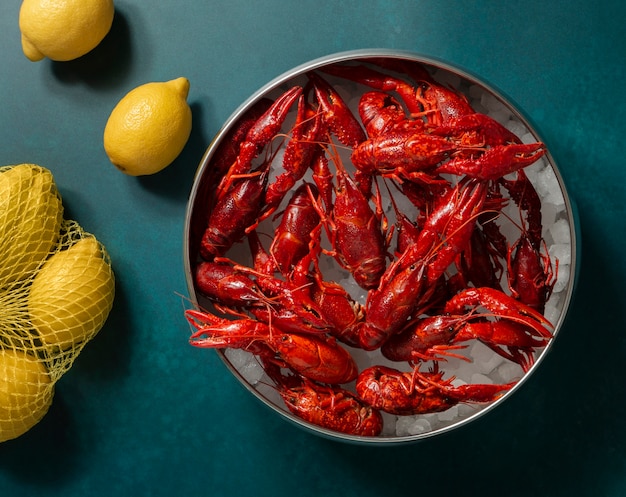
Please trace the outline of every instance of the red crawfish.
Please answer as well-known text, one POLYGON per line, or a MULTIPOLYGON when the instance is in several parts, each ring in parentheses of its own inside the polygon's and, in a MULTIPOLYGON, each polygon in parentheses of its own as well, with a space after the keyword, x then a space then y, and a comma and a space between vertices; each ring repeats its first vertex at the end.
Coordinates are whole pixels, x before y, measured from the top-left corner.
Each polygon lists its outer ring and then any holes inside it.
POLYGON ((346 170, 338 157, 334 157, 337 168, 336 174, 335 201, 329 216, 322 215, 332 244, 332 253, 339 264, 352 274, 357 284, 365 289, 371 289, 377 286, 386 266, 387 250, 385 237, 382 231, 382 224, 381 215, 372 209, 368 200, 357 186, 346 170))
MULTIPOLYGON (((439 125, 446 124, 455 119, 473 113, 473 109, 465 96, 456 90, 436 82, 423 65, 419 63, 398 59, 388 61, 373 59, 372 63, 379 66, 408 76, 415 84, 415 94, 413 98, 421 104, 423 117, 428 125, 439 125)), ((405 89, 403 93, 409 93, 405 89)))
POLYGON ((274 102, 248 130, 245 138, 239 146, 239 152, 235 160, 223 177, 217 188, 217 199, 221 199, 229 190, 233 180, 241 175, 249 173, 253 161, 279 132, 290 108, 303 92, 303 88, 295 85, 277 98, 274 102))
POLYGON ((271 256, 283 275, 288 275, 299 261, 309 252, 309 248, 312 243, 311 235, 319 225, 321 220, 318 210, 313 203, 313 198, 319 196, 315 185, 305 182, 296 189, 282 215, 280 223, 275 232, 269 251, 271 256))
POLYGON ((426 123, 435 126, 445 124, 450 120, 466 114, 474 113, 473 109, 464 95, 452 89, 437 83, 423 67, 403 65, 401 68, 398 64, 392 69, 404 72, 408 68, 407 74, 412 75, 414 80, 414 85, 403 79, 394 77, 364 65, 349 66, 336 64, 323 68, 325 72, 386 92, 392 91, 398 94, 411 114, 417 117, 423 117, 426 123))
POLYGON ((408 249, 401 258, 405 266, 404 258, 411 262, 417 258, 428 258, 428 265, 426 276, 429 284, 434 284, 455 260, 460 253, 467 249, 476 223, 477 216, 483 211, 487 198, 487 186, 485 182, 471 180, 462 182, 436 201, 431 212, 424 223, 415 244, 408 249))
POLYGON ((353 151, 351 157, 352 162, 358 170, 365 174, 378 174, 396 179, 400 182, 404 179, 409 179, 424 175, 426 171, 433 168, 459 151, 459 146, 455 142, 444 137, 410 129, 399 129, 392 132, 375 136, 359 144, 353 151))
POLYGON ((507 260, 509 287, 514 297, 525 304, 542 313, 556 283, 556 275, 558 271, 558 259, 555 263, 556 269, 552 270, 552 262, 544 242, 540 249, 535 248, 527 235, 523 234, 511 247, 507 260))
POLYGON ((336 385, 323 385, 298 376, 281 374, 274 365, 266 365, 265 369, 269 376, 274 380, 277 390, 289 411, 303 420, 323 428, 355 436, 377 436, 382 432, 383 420, 379 411, 364 403, 349 391, 336 385))
POLYGON ((416 132, 412 130, 401 130, 368 139, 353 150, 351 158, 355 166, 364 173, 373 174, 375 173, 394 178, 400 181, 429 174, 445 174, 464 175, 484 180, 496 179, 533 164, 545 153, 545 147, 543 143, 497 145, 489 147, 472 143, 468 144, 456 139, 425 132, 416 132))
POLYGON ((270 99, 262 98, 251 107, 233 126, 225 135, 214 152, 210 162, 210 167, 207 171, 208 180, 200 182, 196 200, 198 206, 202 205, 205 208, 194 208, 189 225, 192 231, 189 237, 195 242, 190 245, 197 247, 207 224, 209 215, 216 201, 216 189, 217 185, 236 159, 239 152, 239 148, 249 130, 257 119, 269 108, 272 103, 270 99))
POLYGON ((412 415, 442 412, 459 403, 486 403, 494 401, 514 386, 515 382, 504 384, 469 384, 453 387, 453 378, 444 380, 442 372, 420 372, 415 367, 413 371, 405 372, 385 366, 373 366, 362 371, 357 378, 356 387, 357 396, 363 401, 374 408, 396 415, 412 415))
POLYGON ((263 205, 264 192, 267 185, 269 165, 265 164, 257 171, 248 175, 235 179, 230 189, 221 196, 209 215, 207 226, 201 240, 200 252, 203 258, 210 260, 217 256, 221 256, 235 243, 242 239, 247 232, 255 227, 258 221, 258 217, 263 205))
POLYGON ((310 380, 331 384, 347 383, 355 379, 358 374, 357 366, 350 354, 333 339, 322 335, 308 335, 282 332, 261 321, 243 318, 232 320, 221 318, 210 313, 193 310, 187 310, 185 314, 191 325, 197 330, 190 337, 191 345, 203 348, 238 348, 261 354, 267 359, 284 361, 287 366, 310 380), (275 354, 277 358, 267 356, 260 344, 266 346, 275 354))
POLYGON ((500 182, 520 209, 522 232, 519 238, 512 244, 507 253, 508 283, 513 296, 522 302, 543 313, 546 303, 552 292, 558 271, 558 260, 556 261, 554 270, 545 242, 542 237, 541 204, 538 194, 524 172, 519 170, 516 178, 511 180, 502 178, 500 182))
POLYGON ((498 179, 498 184, 502 185, 519 209, 522 229, 524 235, 529 238, 530 242, 535 249, 539 249, 542 242, 542 223, 541 200, 536 190, 526 174, 523 170, 518 170, 514 179, 504 178, 498 179))
POLYGON ((312 174, 312 178, 318 189, 321 202, 325 211, 330 212, 332 208, 333 190, 334 190, 333 179, 334 177, 329 166, 325 150, 320 146, 316 151, 311 166, 312 174))
MULTIPOLYGON (((222 178, 236 161, 240 151, 241 145, 244 141, 250 130, 261 116, 270 108, 273 102, 267 98, 262 98, 251 107, 235 124, 222 139, 211 160, 211 167, 210 174, 218 178, 222 178)), ((211 181, 211 187, 215 188, 215 184, 211 181)))
POLYGON ((427 360, 440 360, 446 357, 455 357, 465 360, 470 360, 466 357, 453 351, 466 347, 458 344, 472 340, 479 340, 504 357, 520 364, 526 371, 533 362, 533 350, 548 345, 549 339, 543 336, 539 336, 522 323, 508 319, 487 320, 473 311, 462 315, 436 315, 418 319, 400 333, 392 336, 383 344, 381 351, 386 358, 395 361, 408 361, 412 363, 427 360))
MULTIPOLYGON (((484 230, 481 221, 482 217, 480 215, 475 225, 469 241, 469 245, 460 255, 457 267, 459 271, 457 274, 463 288, 469 286, 470 281, 474 287, 481 287, 486 286, 498 289, 502 289, 500 281, 504 271, 504 267, 496 250, 491 247, 490 240, 484 230)), ((494 223, 495 217, 491 217, 490 225, 494 223)))

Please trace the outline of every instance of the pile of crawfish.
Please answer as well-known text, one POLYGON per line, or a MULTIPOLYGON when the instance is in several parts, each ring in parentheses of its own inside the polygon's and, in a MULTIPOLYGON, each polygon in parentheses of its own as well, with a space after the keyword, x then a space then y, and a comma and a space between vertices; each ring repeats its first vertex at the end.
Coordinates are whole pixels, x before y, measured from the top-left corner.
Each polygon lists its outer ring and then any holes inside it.
POLYGON ((468 360, 461 351, 476 339, 528 372, 538 348, 547 346, 554 326, 542 315, 554 284, 555 272, 542 237, 540 198, 523 170, 546 153, 542 142, 526 144, 495 120, 474 110, 463 93, 436 82, 424 66, 413 62, 371 60, 355 65, 331 65, 306 74, 306 84, 293 86, 273 101, 263 97, 238 120, 215 151, 205 178, 203 203, 192 222, 198 232, 198 257, 193 269, 196 291, 212 303, 213 310, 187 309, 186 316, 193 328, 190 344, 199 347, 244 349, 254 354, 291 412, 314 425, 352 435, 377 436, 383 431, 382 411, 402 416, 443 411, 460 402, 487 403, 499 398, 516 383, 453 385, 454 378, 445 378, 442 364, 451 356, 468 360), (368 295, 361 304, 337 282, 324 279, 319 257, 332 257, 368 295), (340 77, 367 87, 360 98, 357 117, 328 80, 340 77), (496 221, 511 201, 519 210, 519 238, 511 244, 496 221), (355 348, 379 352, 399 367, 373 366, 360 371, 349 350, 355 348), (397 195, 406 195, 418 213, 410 218, 396 206, 397 195), (244 242, 249 264, 227 258, 229 249, 244 242), (264 233, 258 228, 267 219, 275 221, 275 233, 264 233), (382 187, 391 193, 390 205, 383 206, 382 187), (387 206, 395 213, 393 222, 384 214, 387 206), (290 114, 289 132, 282 131, 290 114))

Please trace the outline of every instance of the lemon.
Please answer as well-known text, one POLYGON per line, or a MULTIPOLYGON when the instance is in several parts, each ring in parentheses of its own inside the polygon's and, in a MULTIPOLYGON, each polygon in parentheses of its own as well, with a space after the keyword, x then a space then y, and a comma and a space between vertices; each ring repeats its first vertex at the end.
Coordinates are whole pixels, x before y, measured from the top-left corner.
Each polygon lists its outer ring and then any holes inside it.
POLYGON ((66 61, 75 59, 89 52, 97 46, 110 30, 114 15, 114 7, 113 0, 23 0, 19 15, 19 25, 22 36, 22 49, 27 58, 33 61, 38 61, 46 57, 56 61, 66 61))
POLYGON ((115 294, 114 275, 103 247, 92 235, 82 239, 67 249, 56 253, 48 259, 33 280, 28 299, 28 309, 32 324, 37 331, 40 339, 49 350, 59 348, 65 350, 91 339, 103 326, 112 307, 115 294))
POLYGON ((34 164, 21 164, 0 168, 0 288, 29 277, 45 259, 54 246, 59 236, 59 231, 64 212, 61 198, 58 193, 54 179, 50 171, 34 164))
POLYGON ((104 148, 111 162, 124 173, 133 176, 150 175, 160 171, 172 163, 183 149, 190 135, 192 123, 192 113, 186 99, 189 91, 189 82, 184 76, 167 82, 153 82, 142 85, 132 90, 122 98, 112 111, 106 124, 104 132, 104 148))
POLYGON ((0 442, 16 438, 30 429, 42 419, 47 412, 52 402, 54 390, 45 366, 35 358, 20 350, 0 349, 0 442))

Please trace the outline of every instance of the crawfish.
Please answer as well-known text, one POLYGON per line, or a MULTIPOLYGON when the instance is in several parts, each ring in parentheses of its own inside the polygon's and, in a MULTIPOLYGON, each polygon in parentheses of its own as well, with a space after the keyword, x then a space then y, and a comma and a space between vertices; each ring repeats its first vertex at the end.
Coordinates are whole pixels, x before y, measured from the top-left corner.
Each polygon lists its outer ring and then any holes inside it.
POLYGON ((191 345, 203 348, 237 348, 252 351, 271 361, 283 361, 287 366, 310 380, 333 384, 347 383, 355 379, 358 374, 357 366, 351 355, 332 338, 320 335, 285 333, 273 328, 266 323, 257 320, 244 318, 233 320, 222 318, 206 312, 187 310, 185 314, 191 325, 197 330, 190 337, 191 345), (277 357, 268 357, 264 347, 269 348, 277 357))
POLYGON ((303 88, 299 86, 294 86, 277 98, 274 102, 248 130, 245 138, 239 146, 239 152, 235 160, 221 180, 216 193, 218 201, 228 192, 234 179, 249 172, 253 161, 278 133, 291 107, 303 92, 303 88))
POLYGON ((309 251, 309 247, 312 243, 311 234, 320 223, 320 215, 312 200, 318 193, 316 186, 305 182, 295 191, 285 209, 269 250, 272 257, 283 275, 288 275, 294 267, 309 251))
POLYGON ((519 238, 512 245, 507 252, 507 264, 509 279, 508 284, 513 296, 542 313, 546 303, 552 292, 558 271, 558 259, 554 270, 545 242, 542 236, 541 207, 539 196, 523 170, 518 172, 515 180, 500 179, 500 182, 520 209, 522 232, 519 238))
POLYGON ((386 267, 387 250, 385 237, 382 231, 381 222, 381 216, 371 208, 369 201, 360 190, 344 168, 337 156, 335 160, 337 166, 336 177, 335 200, 330 219, 326 217, 325 221, 333 249, 333 254, 338 263, 352 274, 358 285, 365 289, 370 289, 376 287, 386 267))
MULTIPOLYGON (((211 161, 211 174, 221 179, 229 170, 239 155, 241 146, 249 132, 256 122, 271 106, 273 102, 267 98, 262 98, 251 107, 250 109, 228 132, 221 141, 211 161)), ((211 181, 211 188, 215 186, 211 181)))
POLYGON ((238 154, 240 145, 243 141, 247 133, 257 119, 268 109, 272 102, 269 98, 262 98, 257 102, 237 121, 220 142, 211 159, 210 167, 207 173, 209 180, 200 182, 198 192, 196 196, 196 205, 205 208, 194 208, 191 215, 192 217, 189 224, 191 229, 190 237, 192 241, 191 246, 195 248, 200 246, 199 241, 202 237, 204 230, 207 225, 209 215, 213 208, 216 200, 216 186, 236 159, 238 154))
POLYGON ((430 316, 417 320, 400 333, 393 336, 383 344, 381 350, 384 356, 391 360, 400 361, 440 360, 446 356, 469 360, 466 356, 460 355, 450 351, 466 347, 458 344, 472 340, 479 340, 507 359, 517 362, 526 370, 531 366, 534 348, 543 347, 549 342, 546 337, 535 335, 526 325, 507 319, 487 320, 477 313, 469 312, 463 315, 451 315, 447 314, 430 316))
POLYGON ((318 189, 321 201, 326 212, 330 212, 332 208, 333 190, 333 176, 329 166, 325 151, 322 147, 318 147, 311 165, 312 174, 312 178, 318 189))
POLYGON ((545 305, 551 294, 556 282, 556 275, 558 271, 558 259, 555 263, 556 269, 552 270, 552 262, 544 241, 541 249, 535 248, 530 239, 525 233, 512 245, 507 258, 507 262, 509 281, 509 287, 513 296, 532 308, 540 312, 544 311, 545 305))
POLYGON ((358 399, 353 393, 336 385, 322 385, 301 377, 281 374, 276 367, 266 367, 266 372, 274 380, 277 390, 289 411, 301 419, 326 429, 357 436, 377 436, 382 432, 383 420, 379 411, 367 405, 358 399))
POLYGON ((449 158, 460 149, 453 140, 423 132, 410 129, 400 129, 392 132, 372 137, 358 145, 352 152, 351 159, 356 168, 365 174, 379 174, 394 178, 401 182, 403 178, 410 179, 415 176, 420 177, 426 171, 449 158))
POLYGON ((432 78, 431 81, 423 82, 418 86, 416 98, 421 102, 424 109, 423 113, 428 124, 432 126, 436 126, 447 125, 464 116, 475 113, 473 109, 464 95, 452 89, 436 83, 432 78))
POLYGON ((323 68, 325 72, 357 82, 381 91, 394 91, 399 95, 412 115, 424 118, 426 124, 434 126, 442 125, 455 118, 474 112, 466 97, 460 93, 437 83, 428 73, 425 69, 417 66, 410 67, 406 65, 392 68, 401 72, 405 72, 415 80, 416 86, 403 79, 397 78, 381 72, 364 65, 350 66, 333 65, 323 68))
POLYGON ((257 171, 246 176, 237 178, 231 187, 218 201, 209 216, 207 226, 201 241, 200 252, 203 258, 210 260, 215 257, 223 255, 232 245, 238 241, 248 232, 255 227, 258 221, 258 216, 262 208, 264 193, 268 179, 269 166, 266 164, 257 171))
MULTIPOLYGON (((308 75, 318 103, 318 109, 322 116, 327 129, 326 142, 330 144, 330 135, 334 134, 342 145, 353 148, 367 139, 366 135, 358 120, 353 114, 345 102, 334 88, 318 74, 311 71, 308 75)), ((365 197, 371 194, 372 181, 371 175, 357 171, 354 178, 356 184, 365 197)), ((322 168, 316 170, 322 173, 324 165, 318 161, 313 167, 322 168)), ((324 188, 320 187, 324 200, 327 199, 324 188)))
POLYGON ((402 372, 396 369, 384 366, 373 366, 362 371, 357 378, 356 387, 357 396, 366 403, 377 409, 396 415, 410 415, 442 412, 461 402, 468 403, 485 403, 494 401, 514 386, 515 382, 504 384, 468 384, 455 387, 452 383, 453 379, 444 380, 442 372, 419 372, 416 366, 411 372, 402 372))

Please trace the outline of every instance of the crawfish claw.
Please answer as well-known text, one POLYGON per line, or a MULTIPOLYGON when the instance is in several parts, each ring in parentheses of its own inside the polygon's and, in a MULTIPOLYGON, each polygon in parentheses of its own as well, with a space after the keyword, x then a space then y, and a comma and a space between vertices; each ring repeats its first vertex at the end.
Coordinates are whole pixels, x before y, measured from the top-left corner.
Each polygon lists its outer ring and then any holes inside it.
POLYGON ((444 163, 437 167, 437 173, 463 174, 483 180, 494 180, 528 166, 532 164, 545 154, 545 145, 541 142, 526 144, 520 144, 498 145, 487 149, 476 158, 459 156, 444 163))

